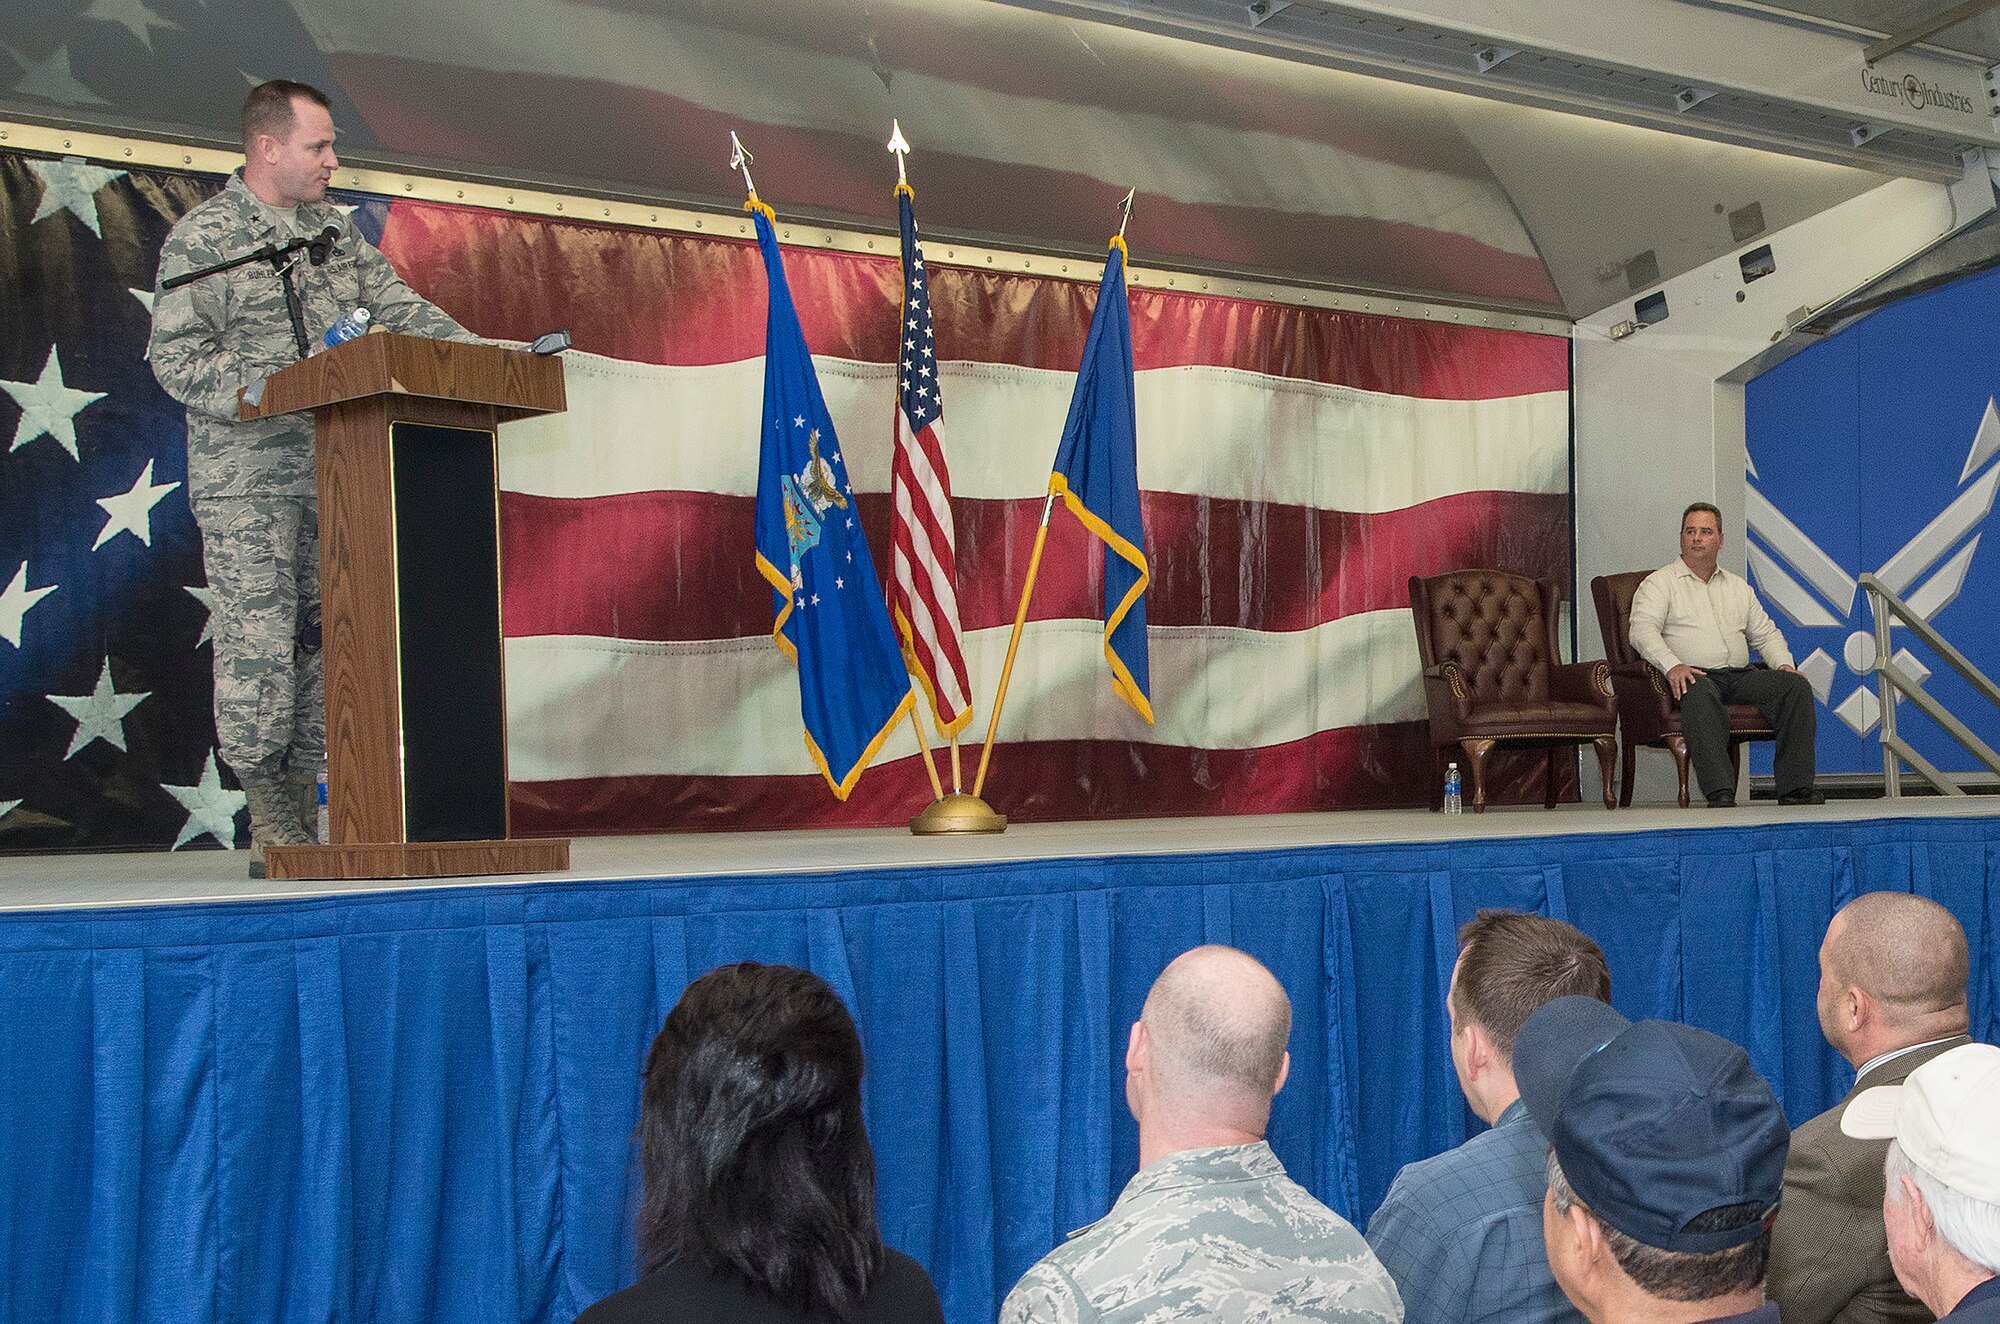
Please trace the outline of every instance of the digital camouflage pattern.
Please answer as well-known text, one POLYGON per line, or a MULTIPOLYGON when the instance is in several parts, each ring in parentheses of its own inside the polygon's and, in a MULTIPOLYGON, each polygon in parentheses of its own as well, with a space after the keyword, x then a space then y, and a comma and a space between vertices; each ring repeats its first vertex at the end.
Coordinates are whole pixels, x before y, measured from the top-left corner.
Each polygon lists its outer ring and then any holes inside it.
MULTIPOLYGON (((285 494, 314 496, 313 420, 307 415, 239 422, 238 391, 299 360, 280 278, 266 261, 212 276, 155 297, 150 357, 156 377, 168 394, 188 407, 189 492, 194 498, 285 494)), ((324 266, 314 267, 298 252, 292 274, 301 298, 309 345, 318 345, 328 328, 356 307, 368 307, 375 324, 390 331, 466 342, 478 339, 412 290, 334 204, 302 203, 288 221, 249 192, 238 171, 219 194, 192 210, 173 227, 162 249, 159 275, 162 280, 243 254, 274 241, 318 234, 331 225, 343 231, 324 266)))
POLYGON ((1135 1175, 1105 1219, 1075 1234, 1028 1271, 1003 1302, 999 1324, 1148 1324, 1197 1319, 1266 1324, 1294 1321, 1322 1324, 1398 1324, 1404 1312, 1395 1286, 1357 1230, 1288 1178, 1267 1142, 1187 1151, 1158 1160, 1135 1175))
MULTIPOLYGON (((314 425, 310 415, 240 421, 238 391, 299 360, 281 279, 267 261, 211 276, 155 297, 150 359, 161 386, 188 409, 188 484, 213 600, 215 710, 219 748, 247 794, 256 840, 296 845, 312 838, 299 787, 314 782, 325 754, 323 681, 320 648, 314 425)), ((314 267, 300 251, 292 268, 309 345, 319 345, 328 327, 357 307, 368 307, 375 324, 394 332, 464 341, 479 339, 410 288, 332 203, 302 203, 290 217, 261 203, 246 189, 239 171, 219 194, 193 209, 174 226, 161 251, 161 279, 205 267, 271 243, 339 227, 341 233, 324 265, 314 267)))
POLYGON ((278 784, 288 772, 294 781, 314 780, 326 753, 322 654, 319 646, 317 522, 314 501, 296 496, 200 497, 192 505, 202 536, 205 569, 213 596, 214 710, 220 748, 251 799, 252 824, 273 829, 269 837, 280 844, 303 844, 308 823, 300 806, 283 797, 278 784))

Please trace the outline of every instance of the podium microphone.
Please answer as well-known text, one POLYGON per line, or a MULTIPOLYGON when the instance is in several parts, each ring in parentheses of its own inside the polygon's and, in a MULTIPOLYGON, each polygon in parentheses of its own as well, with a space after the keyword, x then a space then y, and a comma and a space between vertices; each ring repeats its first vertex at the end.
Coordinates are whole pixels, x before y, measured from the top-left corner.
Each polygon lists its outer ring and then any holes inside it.
POLYGON ((328 225, 320 234, 312 239, 307 245, 308 255, 311 265, 316 266, 325 265, 333 246, 341 236, 341 227, 337 225, 328 225))

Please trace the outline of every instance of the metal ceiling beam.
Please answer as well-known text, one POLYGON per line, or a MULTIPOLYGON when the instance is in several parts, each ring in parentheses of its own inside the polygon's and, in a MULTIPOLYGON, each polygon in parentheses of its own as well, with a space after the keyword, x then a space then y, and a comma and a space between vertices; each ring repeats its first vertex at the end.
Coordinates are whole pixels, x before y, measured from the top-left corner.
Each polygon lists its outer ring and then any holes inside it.
POLYGON ((1868 46, 1863 53, 1864 61, 1871 66, 1885 58, 1931 38, 2000 5, 2000 0, 1965 0, 1928 20, 1868 46))
POLYGON ((1937 182, 1957 180, 1966 151, 2000 147, 1983 70, 1976 62, 1925 49, 1900 52, 1874 70, 1861 59, 1868 33, 1773 19, 1737 5, 1661 0, 1543 0, 1532 7, 1500 0, 1364 0, 1247 7, 1236 0, 1009 0, 1020 7, 1105 22, 1352 71, 1937 182))

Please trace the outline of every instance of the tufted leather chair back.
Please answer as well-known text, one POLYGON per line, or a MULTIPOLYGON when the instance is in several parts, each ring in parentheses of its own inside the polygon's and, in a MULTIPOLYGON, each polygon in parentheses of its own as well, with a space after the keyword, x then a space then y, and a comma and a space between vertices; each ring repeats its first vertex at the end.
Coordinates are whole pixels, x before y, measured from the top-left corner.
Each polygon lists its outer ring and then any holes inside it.
POLYGON ((1591 581, 1606 658, 1615 666, 1636 662, 1637 656, 1628 639, 1632 604, 1638 587, 1647 577, 1650 571, 1634 571, 1596 577, 1591 581))
POLYGON ((1417 622, 1421 664, 1426 668, 1454 661, 1464 673, 1474 705, 1536 703, 1548 700, 1550 667, 1558 658, 1554 623, 1559 599, 1553 580, 1535 580, 1498 571, 1476 569, 1411 580, 1412 609, 1417 622))

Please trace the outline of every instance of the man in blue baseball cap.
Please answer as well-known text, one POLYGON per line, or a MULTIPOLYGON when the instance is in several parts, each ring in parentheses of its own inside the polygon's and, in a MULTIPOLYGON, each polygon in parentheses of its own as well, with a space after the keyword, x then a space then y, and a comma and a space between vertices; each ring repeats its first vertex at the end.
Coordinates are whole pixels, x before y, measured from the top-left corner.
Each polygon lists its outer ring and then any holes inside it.
POLYGON ((1779 1314, 1763 1293, 1772 1226, 1780 1199, 1790 1129, 1774 1095, 1740 1048, 1708 1032, 1662 1020, 1634 1023, 1596 999, 1572 996, 1549 1002, 1527 1018, 1516 1039, 1513 1067, 1528 1114, 1550 1143, 1544 1229, 1551 1270, 1567 1296, 1593 1324, 1777 1324, 1779 1314))

